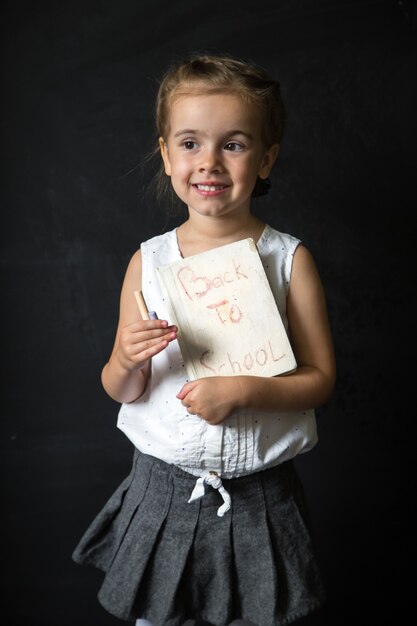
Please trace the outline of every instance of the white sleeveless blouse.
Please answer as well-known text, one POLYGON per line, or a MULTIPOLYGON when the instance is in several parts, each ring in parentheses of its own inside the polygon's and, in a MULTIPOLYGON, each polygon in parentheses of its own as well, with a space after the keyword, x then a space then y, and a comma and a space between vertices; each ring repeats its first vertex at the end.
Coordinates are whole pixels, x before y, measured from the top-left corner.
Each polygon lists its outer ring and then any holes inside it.
MULTIPOLYGON (((248 474, 274 466, 312 448, 317 441, 316 423, 314 410, 269 413, 249 410, 240 410, 224 420, 221 425, 210 425, 198 416, 189 414, 176 395, 187 380, 187 375, 177 341, 171 343, 163 352, 153 357, 150 377, 145 392, 137 401, 121 405, 117 425, 140 451, 175 465, 197 477, 210 470, 227 479, 248 474)), ((278 232, 267 225, 257 245, 267 275, 285 327, 288 332, 288 322, 286 312, 286 298, 290 281, 293 256, 300 241, 292 236, 278 232)), ((154 269, 181 258, 175 229, 141 244, 142 262, 142 290, 149 308, 156 311, 159 318, 169 320, 167 308, 154 269)))

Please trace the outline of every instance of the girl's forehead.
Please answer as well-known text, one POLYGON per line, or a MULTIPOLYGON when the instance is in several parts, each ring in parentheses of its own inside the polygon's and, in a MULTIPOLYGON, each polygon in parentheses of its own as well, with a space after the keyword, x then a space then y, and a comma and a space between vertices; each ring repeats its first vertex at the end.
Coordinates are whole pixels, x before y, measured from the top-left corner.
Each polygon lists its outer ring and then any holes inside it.
POLYGON ((259 109, 252 103, 247 101, 240 95, 236 93, 215 91, 207 93, 204 93, 200 92, 183 93, 178 93, 171 99, 170 113, 169 117, 172 124, 183 119, 192 117, 197 119, 201 117, 207 122, 211 122, 224 120, 226 122, 235 120, 245 121, 246 124, 257 125, 260 121, 259 109))
POLYGON ((186 101, 190 103, 196 102, 199 103, 206 101, 208 103, 213 101, 213 99, 223 99, 241 103, 245 106, 250 106, 249 102, 244 99, 243 95, 233 90, 228 90, 217 88, 211 88, 203 84, 199 85, 187 87, 188 86, 179 87, 171 94, 170 103, 171 108, 177 103, 186 101))

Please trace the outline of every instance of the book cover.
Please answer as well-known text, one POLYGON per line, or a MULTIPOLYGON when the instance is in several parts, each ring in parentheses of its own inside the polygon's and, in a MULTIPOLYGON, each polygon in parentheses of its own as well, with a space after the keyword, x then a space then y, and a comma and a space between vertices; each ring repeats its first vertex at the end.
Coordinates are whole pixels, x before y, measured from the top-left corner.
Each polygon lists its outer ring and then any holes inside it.
POLYGON ((239 375, 273 376, 288 373, 296 369, 296 361, 283 323, 254 240, 245 239, 158 267, 157 272, 163 295, 168 304, 173 322, 178 328, 178 342, 190 380, 208 376, 239 375))

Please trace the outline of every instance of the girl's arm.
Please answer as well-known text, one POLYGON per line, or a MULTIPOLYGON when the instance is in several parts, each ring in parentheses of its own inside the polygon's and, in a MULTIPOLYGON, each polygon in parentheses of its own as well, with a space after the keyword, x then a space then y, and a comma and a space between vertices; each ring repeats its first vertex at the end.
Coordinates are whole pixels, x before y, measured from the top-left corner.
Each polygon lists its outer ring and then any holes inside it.
POLYGON ((287 299, 287 313, 289 324, 289 332, 298 367, 296 372, 286 376, 272 377, 239 376, 229 377, 209 377, 186 383, 177 396, 188 409, 190 413, 197 414, 213 424, 219 423, 234 411, 239 408, 271 412, 278 411, 305 410, 323 405, 329 399, 335 383, 336 369, 334 352, 323 289, 314 261, 306 248, 300 244, 294 255, 290 287, 287 299))
POLYGON ((118 402, 131 402, 137 399, 145 389, 151 358, 166 348, 170 341, 176 338, 176 327, 168 325, 166 320, 142 320, 133 291, 141 289, 142 263, 140 249, 133 256, 127 269, 121 292, 119 321, 113 350, 109 360, 102 370, 102 384, 108 395, 118 402))

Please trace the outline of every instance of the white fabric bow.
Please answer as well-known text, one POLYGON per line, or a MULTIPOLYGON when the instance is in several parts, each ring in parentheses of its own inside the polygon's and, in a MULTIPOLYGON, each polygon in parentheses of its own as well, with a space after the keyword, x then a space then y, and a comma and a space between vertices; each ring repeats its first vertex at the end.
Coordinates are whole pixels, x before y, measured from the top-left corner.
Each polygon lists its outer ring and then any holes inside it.
POLYGON ((220 478, 214 471, 206 471, 198 478, 188 503, 198 499, 205 495, 205 483, 218 490, 222 497, 224 502, 222 506, 221 505, 216 514, 222 518, 226 512, 231 508, 231 499, 230 495, 224 487, 220 478))

